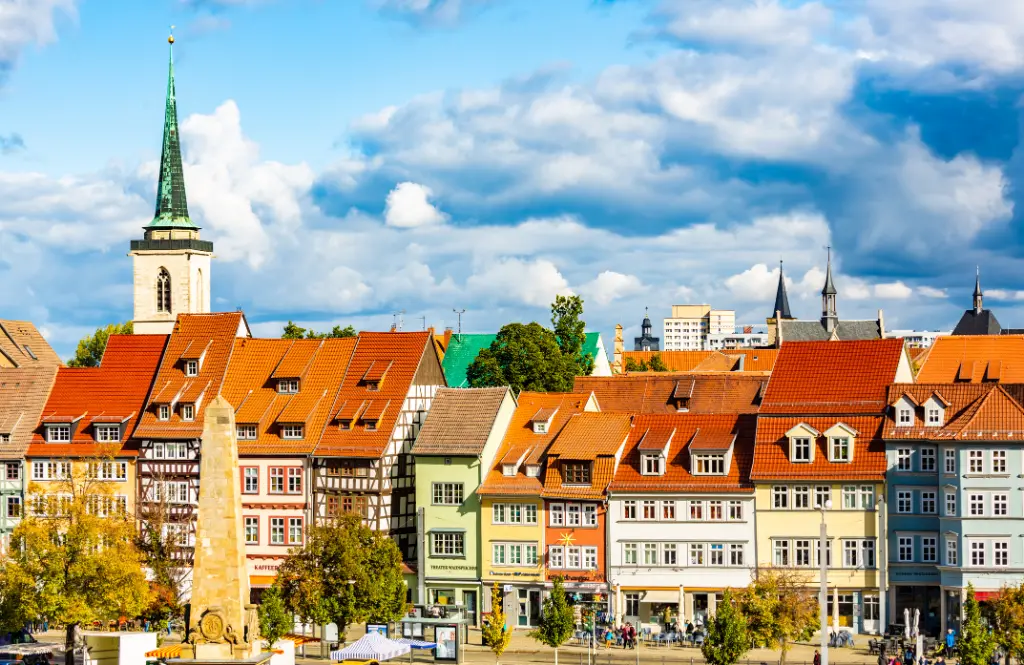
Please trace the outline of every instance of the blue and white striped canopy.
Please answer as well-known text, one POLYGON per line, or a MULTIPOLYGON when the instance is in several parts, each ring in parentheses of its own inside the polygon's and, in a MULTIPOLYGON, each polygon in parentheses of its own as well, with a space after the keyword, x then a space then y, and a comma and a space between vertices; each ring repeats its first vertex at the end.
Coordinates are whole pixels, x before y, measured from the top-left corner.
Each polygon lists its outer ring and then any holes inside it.
POLYGON ((411 649, 422 650, 433 649, 438 645, 434 642, 426 641, 408 638, 399 638, 393 641, 408 645, 411 649))
POLYGON ((388 660, 409 653, 411 646, 390 639, 378 633, 368 633, 355 642, 342 649, 331 652, 330 656, 333 661, 354 660, 368 660, 372 659, 380 661, 388 660))

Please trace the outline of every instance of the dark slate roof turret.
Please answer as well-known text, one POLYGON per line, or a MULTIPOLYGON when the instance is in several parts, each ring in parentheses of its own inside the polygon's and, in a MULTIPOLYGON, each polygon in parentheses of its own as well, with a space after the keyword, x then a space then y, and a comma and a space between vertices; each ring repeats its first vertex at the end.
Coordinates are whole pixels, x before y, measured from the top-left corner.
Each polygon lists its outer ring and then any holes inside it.
POLYGON ((780 259, 780 271, 774 307, 770 319, 778 316, 783 319, 793 319, 790 308, 783 270, 783 263, 780 259))

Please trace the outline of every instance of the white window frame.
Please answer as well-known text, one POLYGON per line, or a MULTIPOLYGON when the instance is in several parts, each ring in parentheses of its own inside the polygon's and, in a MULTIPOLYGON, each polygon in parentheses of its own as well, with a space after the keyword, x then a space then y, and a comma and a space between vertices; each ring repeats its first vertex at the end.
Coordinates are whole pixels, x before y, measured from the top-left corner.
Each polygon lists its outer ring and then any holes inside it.
POLYGON ((641 456, 641 474, 647 476, 663 476, 665 469, 665 461, 664 457, 656 453, 654 454, 646 453, 641 456))
POLYGON ((71 440, 71 424, 60 424, 58 425, 46 425, 46 437, 47 443, 69 443, 71 440))
POLYGON ((434 482, 431 489, 432 505, 443 506, 461 506, 464 500, 464 483, 434 482))
POLYGON ((908 490, 898 490, 897 492, 896 513, 903 514, 913 514, 913 492, 908 490))
POLYGON ((922 490, 920 493, 920 510, 921 514, 938 515, 937 490, 922 490))
POLYGON ((898 536, 897 543, 897 560, 900 562, 914 562, 914 538, 911 536, 898 536))
POLYGON ((957 494, 956 490, 945 489, 944 492, 944 500, 945 516, 949 517, 953 517, 957 516, 957 494))
POLYGON ((242 424, 240 425, 236 425, 236 438, 239 440, 257 440, 257 426, 250 424, 242 424))
POLYGON ((921 561, 927 563, 938 563, 938 540, 937 536, 928 536, 923 536, 920 538, 921 554, 921 561))
POLYGON ((999 568, 1005 568, 1009 566, 1010 556, 1010 543, 1006 540, 992 540, 992 566, 999 568))
POLYGON ((912 471, 912 450, 909 448, 899 448, 896 452, 896 471, 905 471, 907 472, 912 471))
POLYGON ((159 404, 157 407, 157 416, 158 420, 162 421, 166 421, 170 420, 170 404, 159 404))
POLYGON ((954 449, 944 449, 943 453, 944 465, 943 470, 946 475, 955 475, 957 472, 957 451, 954 449))
POLYGON ((184 360, 184 373, 186 377, 194 377, 198 375, 199 364, 198 360, 194 359, 184 360))
POLYGON ((982 517, 986 516, 986 498, 984 494, 980 493, 973 493, 968 496, 968 516, 972 517, 982 517))
POLYGON ((299 392, 299 379, 279 379, 277 385, 277 392, 280 394, 295 394, 299 392))
POLYGON ((945 562, 947 566, 958 566, 959 562, 957 542, 956 538, 946 538, 945 543, 945 562))
POLYGON ((830 462, 848 462, 852 461, 852 455, 853 439, 849 436, 832 436, 829 441, 830 462))
POLYGON ((442 558, 465 558, 465 533, 457 531, 432 531, 430 540, 431 546, 431 556, 442 558))
POLYGON ((969 562, 970 567, 987 567, 987 543, 983 540, 968 540, 969 562))
POLYGON ((805 436, 795 436, 790 439, 791 462, 796 463, 809 463, 813 462, 813 451, 814 441, 811 437, 805 436))
POLYGON ((919 465, 922 472, 934 473, 937 472, 937 448, 930 446, 926 446, 919 449, 919 465))
POLYGON ((300 440, 304 438, 304 425, 300 424, 285 424, 281 426, 281 438, 287 440, 300 440))
POLYGON ((726 475, 726 462, 724 454, 694 454, 693 459, 694 475, 726 475))
POLYGON ((181 406, 181 417, 183 421, 189 422, 194 421, 195 417, 195 408, 194 404, 188 403, 182 403, 181 406))
POLYGON ((991 473, 994 474, 1007 474, 1007 457, 1006 450, 1002 449, 992 450, 990 455, 991 473))
POLYGON ((94 424, 94 435, 97 442, 104 443, 117 443, 121 441, 120 430, 120 426, 115 424, 94 424))
MULTIPOLYGON (((622 520, 634 520, 638 519, 638 509, 636 500, 626 500, 622 502, 622 520)), ((552 526, 556 525, 552 518, 552 526)))
POLYGON ((970 474, 983 474, 985 471, 985 456, 983 450, 969 450, 968 455, 969 465, 968 470, 970 474))

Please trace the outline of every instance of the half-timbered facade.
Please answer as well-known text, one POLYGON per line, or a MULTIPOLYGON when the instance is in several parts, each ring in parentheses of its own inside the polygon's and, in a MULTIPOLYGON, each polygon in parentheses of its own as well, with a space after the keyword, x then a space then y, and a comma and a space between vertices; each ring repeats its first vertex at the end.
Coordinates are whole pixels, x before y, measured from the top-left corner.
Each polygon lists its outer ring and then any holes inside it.
POLYGON ((325 431, 315 450, 313 462, 314 520, 330 520, 345 512, 358 512, 373 529, 389 532, 396 540, 406 560, 416 560, 414 466, 411 449, 437 389, 446 385, 440 362, 429 332, 404 333, 400 332, 376 333, 364 332, 359 335, 354 353, 325 431))
POLYGON ((194 514, 198 499, 200 450, 205 406, 221 392, 236 337, 248 336, 248 327, 241 312, 214 314, 180 314, 170 335, 149 396, 134 434, 138 452, 137 514, 140 520, 152 523, 159 520, 167 536, 174 538, 182 556, 189 560, 194 542, 194 514))
POLYGON ((129 437, 141 414, 167 340, 166 335, 116 335, 109 338, 100 367, 90 368, 61 368, 26 453, 28 480, 26 499, 28 513, 43 516, 59 509, 60 502, 73 491, 89 491, 89 509, 99 515, 130 515, 134 513, 136 494, 135 482, 137 449, 129 437))
POLYGON ((303 546, 310 517, 310 492, 311 455, 326 426, 356 344, 356 338, 330 339, 263 339, 237 338, 221 393, 235 408, 236 435, 238 442, 243 515, 243 528, 253 601, 257 601, 262 589, 272 584, 278 568, 286 558, 291 548, 303 546))

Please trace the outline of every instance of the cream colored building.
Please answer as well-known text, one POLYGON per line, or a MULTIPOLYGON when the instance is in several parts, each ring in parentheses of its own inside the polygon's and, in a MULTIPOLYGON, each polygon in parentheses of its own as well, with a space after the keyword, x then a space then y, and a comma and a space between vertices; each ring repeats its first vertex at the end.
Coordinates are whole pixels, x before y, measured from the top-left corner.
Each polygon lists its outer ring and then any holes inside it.
POLYGON ((663 338, 664 350, 712 350, 716 348, 713 340, 735 332, 735 311, 714 309, 708 304, 696 305, 673 305, 671 316, 664 319, 664 329, 663 338))

